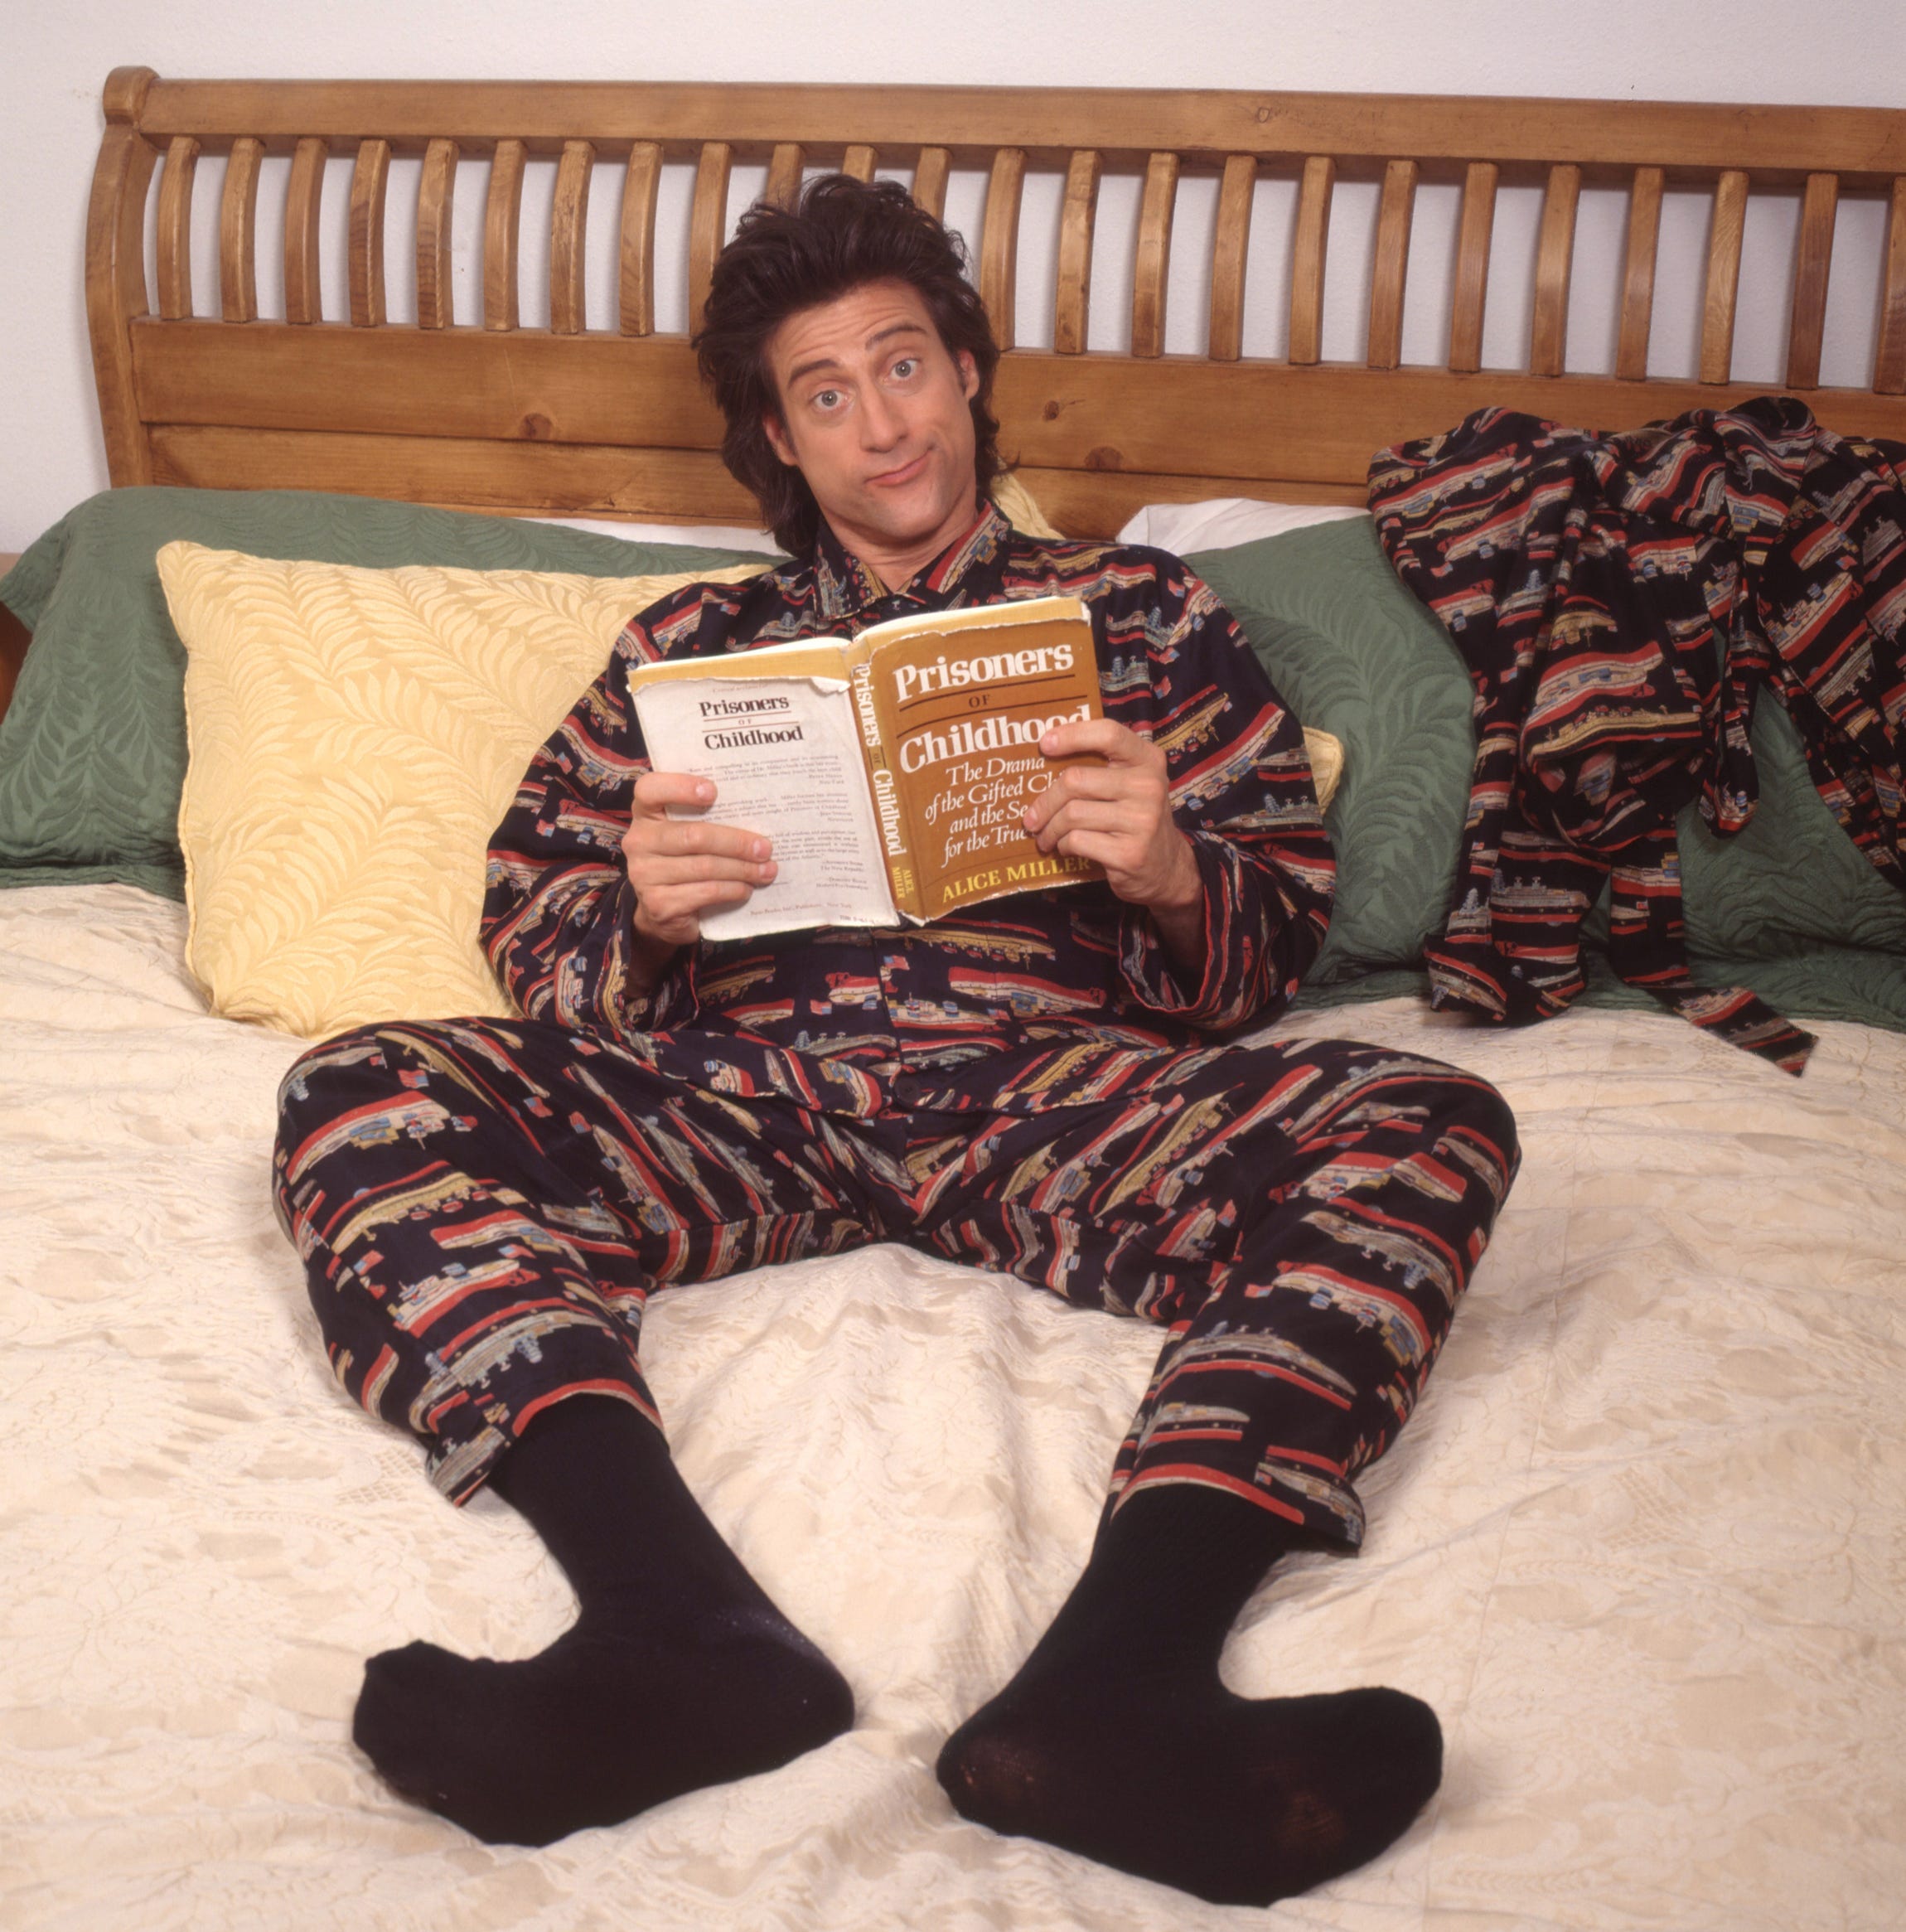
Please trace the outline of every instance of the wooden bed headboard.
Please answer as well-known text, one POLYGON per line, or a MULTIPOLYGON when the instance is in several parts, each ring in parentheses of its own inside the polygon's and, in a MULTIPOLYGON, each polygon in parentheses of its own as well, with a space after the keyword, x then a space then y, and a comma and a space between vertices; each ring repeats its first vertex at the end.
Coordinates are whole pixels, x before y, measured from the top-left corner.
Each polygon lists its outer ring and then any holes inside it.
POLYGON ((89 216, 86 297, 112 482, 338 490, 493 511, 752 523, 755 509, 718 461, 718 418, 699 388, 686 337, 655 329, 657 188, 665 162, 694 163, 688 250, 691 317, 723 235, 732 168, 766 162, 768 197, 785 200, 808 167, 910 170, 916 199, 939 211, 952 168, 982 168, 989 177, 976 274, 1005 354, 996 388, 1004 449, 1061 528, 1109 535, 1139 503, 1221 495, 1360 503, 1371 453, 1494 403, 1609 429, 1734 399, 1768 385, 1730 380, 1749 191, 1802 195, 1784 380, 1831 428, 1906 438, 1906 111, 1470 98, 1130 90, 484 82, 170 81, 132 66, 111 75, 89 216), (1837 204, 1848 196, 1888 201, 1875 366, 1864 388, 1818 386, 1837 204), (1663 191, 1691 186, 1712 195, 1697 380, 1646 375, 1663 191), (1595 186, 1629 196, 1615 375, 1564 373, 1578 198, 1595 186), (1459 183, 1462 197, 1446 366, 1404 366, 1400 354, 1412 208, 1420 182, 1459 183), (1319 358, 1333 185, 1352 178, 1381 182, 1367 351, 1360 364, 1319 358), (1497 191, 1512 183, 1544 188, 1527 352, 1519 369, 1479 367, 1497 191), (1129 353, 1086 349, 1099 181, 1109 167, 1143 171, 1129 353), (1241 356, 1255 184, 1277 174, 1295 182, 1287 357, 1241 356), (1204 353, 1164 354, 1164 298, 1178 182, 1197 172, 1219 177, 1204 353), (1013 307, 1023 185, 1028 167, 1063 170, 1052 349, 1016 347, 1013 307), (594 168, 623 164, 616 329, 584 327, 584 224, 594 168), (522 183, 530 156, 558 161, 549 246, 550 326, 518 326, 522 183), (414 324, 385 316, 384 220, 391 157, 418 157, 414 324), (452 313, 450 236, 458 162, 488 159, 480 315, 452 313), (281 322, 259 320, 254 241, 261 160, 288 154, 281 322), (195 315, 191 239, 195 163, 205 154, 229 156, 220 208, 218 317, 195 315), (327 161, 351 157, 347 316, 321 313, 318 242, 327 161), (146 286, 146 204, 157 168, 156 290, 146 286))

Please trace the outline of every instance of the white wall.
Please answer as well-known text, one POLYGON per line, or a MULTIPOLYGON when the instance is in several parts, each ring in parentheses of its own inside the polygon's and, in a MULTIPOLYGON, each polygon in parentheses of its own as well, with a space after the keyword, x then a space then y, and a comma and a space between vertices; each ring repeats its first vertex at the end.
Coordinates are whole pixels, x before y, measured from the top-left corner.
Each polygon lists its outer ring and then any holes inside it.
MULTIPOLYGON (((84 207, 99 130, 99 90, 109 67, 144 62, 166 75, 543 76, 1318 89, 1906 105, 1906 10, 1892 0, 313 0, 279 10, 245 0, 0 0, 0 198, 7 278, 0 309, 0 551, 17 549, 104 480, 81 296, 84 207)), ((1619 245, 1619 209, 1584 198, 1577 284, 1592 290, 1571 319, 1570 366, 1607 366, 1614 327, 1603 259, 1619 245)), ((1327 354, 1360 349, 1371 190, 1342 189, 1333 228, 1327 354)), ((1656 361, 1664 370, 1691 365, 1696 278, 1667 272, 1699 259, 1706 214, 1691 203, 1668 210, 1656 361)), ((1502 210, 1486 361, 1508 362, 1526 339, 1527 304, 1519 263, 1535 227, 1534 190, 1502 210)), ((1860 380, 1870 351, 1874 286, 1836 278, 1825 379, 1860 380)), ((1435 359, 1447 338, 1447 293, 1433 271, 1412 274, 1406 358, 1435 359)), ((1741 316, 1736 371, 1777 380, 1785 322, 1778 301, 1741 316)), ((1250 354, 1279 351, 1280 260, 1256 250, 1250 354)), ((1095 276, 1094 345, 1119 340, 1130 266, 1108 249, 1095 276)), ((1412 264, 1445 260, 1454 191, 1425 194, 1412 264)), ((1049 257, 1022 248, 1023 334, 1050 328, 1049 257)), ((1189 277, 1174 288, 1168 346, 1190 348, 1198 341, 1200 293, 1189 277)), ((1791 249, 1796 210, 1778 202, 1757 212, 1749 250, 1791 249)), ((1182 259, 1209 218, 1194 183, 1179 209, 1182 259)), ((1116 222, 1132 184, 1110 182, 1101 221, 1116 222)), ((976 183, 956 183, 949 215, 977 212, 976 183)), ((1028 186, 1029 217, 1047 196, 1056 223, 1056 183, 1028 186)), ((259 263, 276 256, 261 196, 259 263)), ((1847 206, 1842 220, 1875 220, 1871 205, 1847 206)), ((481 197, 466 187, 457 201, 472 215, 481 197)))

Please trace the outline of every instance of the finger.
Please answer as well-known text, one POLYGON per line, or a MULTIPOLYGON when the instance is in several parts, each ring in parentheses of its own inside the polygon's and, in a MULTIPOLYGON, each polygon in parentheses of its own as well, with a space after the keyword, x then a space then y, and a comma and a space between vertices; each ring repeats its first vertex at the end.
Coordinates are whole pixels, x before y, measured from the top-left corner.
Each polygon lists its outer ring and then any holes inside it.
POLYGON ((1154 755, 1149 741, 1115 720, 1101 719, 1057 725, 1044 734, 1040 741, 1040 750, 1047 758, 1094 753, 1120 764, 1139 763, 1154 755))
POLYGON ((751 886, 765 884, 774 876, 777 869, 772 860, 762 862, 714 858, 701 854, 681 859, 650 854, 628 864, 629 880, 638 893, 690 888, 702 883, 738 882, 751 886))
POLYGON ((1149 821, 1123 807, 1118 801, 1070 800, 1039 825, 1027 824, 1042 852, 1063 849, 1062 841, 1072 832, 1084 830, 1116 837, 1126 849, 1128 863, 1135 859, 1145 845, 1149 821))
POLYGON ((632 857, 638 854, 659 854, 674 856, 703 855, 733 859, 763 860, 771 855, 772 843, 766 836, 741 827, 710 823, 705 821, 655 818, 633 821, 623 840, 623 850, 632 857))
POLYGON ((632 790, 636 808, 656 815, 670 806, 703 810, 714 802, 718 792, 710 780, 683 773, 650 772, 636 778, 632 790))

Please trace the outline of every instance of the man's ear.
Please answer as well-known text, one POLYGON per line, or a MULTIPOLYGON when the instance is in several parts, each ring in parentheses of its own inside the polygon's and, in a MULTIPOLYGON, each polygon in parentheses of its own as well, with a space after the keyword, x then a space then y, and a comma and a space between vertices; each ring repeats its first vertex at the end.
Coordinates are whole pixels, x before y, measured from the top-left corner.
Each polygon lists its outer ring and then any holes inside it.
POLYGON ((799 465, 792 444, 787 438, 783 423, 776 414, 766 414, 760 419, 762 429, 776 456, 786 467, 799 468, 799 465))
POLYGON ((980 383, 975 359, 970 351, 963 349, 957 351, 955 359, 960 372, 963 394, 970 402, 976 394, 980 383))

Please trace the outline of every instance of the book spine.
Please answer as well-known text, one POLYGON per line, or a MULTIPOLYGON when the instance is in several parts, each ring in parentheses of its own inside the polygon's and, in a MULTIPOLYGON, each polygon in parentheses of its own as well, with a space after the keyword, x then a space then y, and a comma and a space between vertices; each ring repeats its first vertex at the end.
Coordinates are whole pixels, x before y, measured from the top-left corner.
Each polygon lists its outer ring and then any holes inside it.
POLYGON ((871 652, 863 646, 853 661, 849 675, 883 859, 895 906, 902 913, 920 920, 925 917, 911 833, 897 779, 892 735, 877 695, 871 652))

